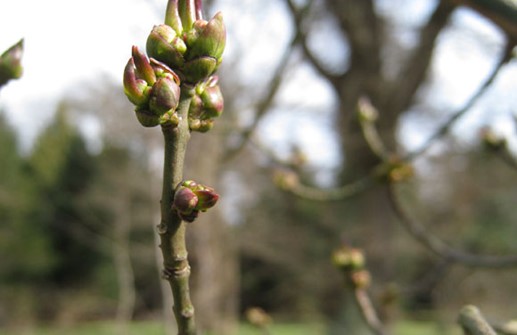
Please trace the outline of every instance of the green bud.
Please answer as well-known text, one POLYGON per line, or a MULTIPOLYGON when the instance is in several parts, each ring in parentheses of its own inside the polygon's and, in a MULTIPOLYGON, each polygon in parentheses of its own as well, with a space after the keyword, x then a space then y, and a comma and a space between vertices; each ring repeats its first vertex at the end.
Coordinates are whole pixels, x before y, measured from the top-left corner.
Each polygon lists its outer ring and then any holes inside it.
POLYGON ((165 64, 159 61, 152 58, 151 57, 150 61, 154 71, 157 77, 164 77, 168 78, 172 80, 179 86, 180 84, 180 79, 178 75, 171 69, 165 64))
POLYGON ((365 264, 365 260, 364 255, 361 250, 355 248, 351 248, 347 246, 344 246, 334 251, 332 255, 332 261, 334 265, 338 268, 342 270, 359 270, 364 268, 365 264))
POLYGON ((169 0, 166 9, 165 24, 173 28, 173 30, 178 34, 176 35, 181 35, 183 31, 183 27, 180 16, 179 17, 178 6, 178 0, 169 0))
POLYGON ((135 65, 133 58, 130 58, 124 70, 123 83, 125 93, 129 100, 134 104, 138 106, 145 104, 148 100, 148 85, 146 81, 137 77, 135 65))
POLYGON ((370 286, 371 282, 371 276, 368 270, 359 270, 357 271, 353 271, 350 275, 351 282, 355 289, 366 289, 370 286))
POLYGON ((215 205, 219 198, 219 196, 213 188, 203 185, 197 183, 191 180, 183 181, 178 187, 178 191, 176 193, 182 192, 182 196, 189 198, 189 202, 193 203, 192 194, 186 191, 182 191, 183 189, 187 189, 191 191, 197 198, 197 202, 193 209, 200 211, 205 211, 215 205))
POLYGON ((487 127, 483 127, 480 132, 480 135, 482 142, 486 149, 494 151, 499 151, 506 148, 507 146, 507 139, 498 134, 494 132, 494 130, 487 127))
POLYGON ((203 133, 207 132, 213 128, 214 121, 210 119, 206 119, 208 120, 201 120, 198 129, 197 127, 197 131, 203 133))
POLYGON ((198 205, 198 198, 196 194, 189 188, 185 186, 181 186, 175 193, 173 202, 173 206, 179 213, 184 214, 188 214, 192 213, 192 211, 196 210, 196 206, 198 205))
POLYGON ((141 125, 145 127, 154 127, 160 124, 160 118, 157 116, 146 110, 136 108, 138 109, 135 110, 136 116, 141 125))
POLYGON ((177 35, 173 28, 167 25, 159 25, 154 27, 148 37, 146 45, 146 49, 149 56, 164 63, 171 68, 180 68, 184 63, 183 55, 186 50, 186 45, 177 35))
POLYGON ((21 61, 23 53, 23 39, 18 42, 12 46, 0 55, 0 86, 2 86, 12 79, 17 79, 21 77, 23 72, 23 68, 21 64, 21 61))
POLYGON ((220 116, 222 114, 224 107, 224 100, 222 94, 218 85, 213 85, 215 86, 210 86, 205 88, 205 89, 200 96, 201 100, 202 100, 204 109, 208 117, 212 117, 211 118, 220 116))
POLYGON ((208 21, 204 20, 200 19, 202 20, 196 20, 193 25, 192 29, 185 34, 185 41, 188 47, 192 47, 194 45, 201 33, 205 28, 208 23, 208 21))
POLYGON ((194 118, 189 118, 188 123, 189 121, 189 129, 192 131, 199 131, 199 130, 201 127, 201 120, 194 118))
POLYGON ((184 31, 190 31, 196 18, 196 8, 194 0, 179 0, 177 5, 179 16, 180 16, 184 31))
POLYGON ((135 68, 135 73, 137 77, 146 81, 148 85, 153 85, 156 81, 156 76, 153 68, 148 58, 134 45, 132 48, 132 58, 134 62, 135 68))
POLYGON ((217 62, 215 58, 209 57, 200 57, 185 63, 183 69, 183 73, 187 82, 191 83, 195 83, 199 82, 203 80, 209 76, 216 70, 217 66, 217 62))
POLYGON ((205 186, 199 185, 193 191, 198 198, 198 202, 195 208, 200 211, 205 211, 210 208, 214 206, 217 202, 219 198, 219 196, 213 188, 205 186))
POLYGON ((153 86, 151 91, 149 105, 151 111, 156 115, 160 116, 170 111, 174 111, 177 107, 179 103, 180 95, 180 88, 174 80, 167 77, 163 77, 159 78, 153 86))
POLYGON ((174 111, 170 111, 160 116, 159 120, 159 124, 162 126, 167 127, 174 127, 178 126, 180 120, 178 114, 174 111))
POLYGON ((222 13, 218 12, 206 25, 202 20, 194 29, 199 31, 199 35, 189 46, 188 59, 194 59, 194 58, 207 56, 215 58, 216 60, 220 60, 224 51, 226 42, 226 30, 223 19, 222 13))

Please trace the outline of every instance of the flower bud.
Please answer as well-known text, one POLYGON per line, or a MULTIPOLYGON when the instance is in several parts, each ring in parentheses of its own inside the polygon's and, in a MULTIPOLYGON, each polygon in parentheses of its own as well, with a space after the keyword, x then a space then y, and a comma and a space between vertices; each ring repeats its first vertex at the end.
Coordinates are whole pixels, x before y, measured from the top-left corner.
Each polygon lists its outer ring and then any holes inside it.
POLYGON ((192 60, 185 63, 183 67, 183 73, 187 82, 192 83, 197 83, 203 80, 215 72, 218 64, 216 59, 208 56, 204 57, 200 57, 192 60))
POLYGON ((179 125, 180 118, 176 112, 172 110, 168 112, 159 117, 159 123, 161 126, 168 127, 175 127, 179 125))
POLYGON ((494 132, 494 130, 487 127, 483 127, 480 132, 480 136, 483 144, 486 149, 494 151, 499 151, 506 148, 507 144, 507 139, 502 136, 494 132))
POLYGON ((188 187, 182 186, 175 193, 173 203, 173 207, 179 212, 183 214, 189 214, 196 209, 198 202, 198 198, 194 192, 190 189, 188 187))
POLYGON ((160 117, 157 116, 146 110, 136 108, 138 109, 135 110, 136 116, 141 125, 145 127, 154 127, 160 124, 160 117))
POLYGON ((352 272, 350 276, 351 282, 355 289, 365 289, 369 287, 371 283, 371 276, 368 270, 360 270, 352 272))
POLYGON ((187 180, 182 183, 179 188, 184 187, 189 189, 196 195, 198 199, 198 203, 195 207, 196 210, 204 211, 214 206, 218 200, 219 196, 213 188, 201 184, 195 183, 197 182, 191 180, 187 180))
POLYGON ((198 31, 199 36, 191 41, 191 45, 189 45, 188 58, 192 59, 206 56, 214 58, 218 61, 220 60, 224 51, 226 42, 226 30, 223 19, 222 13, 218 12, 206 25, 203 21, 194 26, 194 30, 198 31))
POLYGON ((146 81, 137 77, 135 65, 133 58, 130 58, 124 70, 123 83, 125 93, 129 100, 134 104, 138 106, 145 104, 148 100, 148 85, 146 81))
POLYGON ((198 198, 198 202, 196 206, 196 209, 201 211, 205 211, 210 208, 214 206, 217 202, 219 198, 219 196, 215 191, 213 188, 208 187, 204 186, 200 187, 198 185, 198 188, 194 190, 194 192, 198 198))
POLYGON ((153 28, 147 39, 146 48, 148 55, 153 58, 164 63, 171 68, 180 68, 184 63, 183 55, 186 50, 186 46, 182 39, 178 37, 173 28, 167 25, 158 25, 153 28))
POLYGON ((140 51, 138 47, 134 46, 132 48, 132 58, 134 62, 135 69, 135 73, 137 77, 142 79, 147 82, 148 85, 153 85, 156 81, 156 76, 153 68, 148 58, 140 51))
POLYGON ((200 97, 203 103, 203 106, 207 116, 211 118, 220 116, 222 114, 224 107, 224 101, 219 85, 210 86, 205 88, 205 90, 201 93, 200 97))
POLYGON ((179 0, 177 5, 179 16, 181 19, 184 31, 190 31, 194 22, 196 19, 196 6, 194 0, 179 0))
POLYGON ((148 59, 137 47, 132 47, 132 56, 125 67, 123 80, 125 93, 131 102, 137 106, 135 112, 139 122, 146 127, 151 127, 159 125, 166 126, 178 126, 179 120, 175 112, 179 103, 180 95, 180 81, 178 76, 166 65, 152 58, 148 59))
POLYGON ((197 127, 197 131, 203 133, 207 132, 213 128, 213 124, 214 124, 213 120, 209 119, 207 120, 201 120, 198 129, 197 127))
POLYGON ((169 0, 166 9, 165 24, 171 27, 175 31, 177 35, 181 35, 183 31, 183 27, 180 16, 179 17, 178 6, 178 0, 169 0))
POLYGON ((180 95, 180 88, 173 79, 167 77, 159 78, 153 86, 151 91, 149 105, 151 111, 156 115, 160 116, 172 110, 176 109, 179 103, 180 95))
POLYGON ((344 246, 334 251, 332 255, 332 261, 335 266, 340 269, 345 271, 352 270, 358 270, 364 268, 365 264, 364 254, 360 250, 355 248, 351 248, 347 246, 344 246))
POLYGON ((0 55, 0 86, 2 86, 10 80, 20 78, 23 72, 23 68, 21 64, 21 61, 23 53, 23 39, 18 42, 12 46, 0 55))

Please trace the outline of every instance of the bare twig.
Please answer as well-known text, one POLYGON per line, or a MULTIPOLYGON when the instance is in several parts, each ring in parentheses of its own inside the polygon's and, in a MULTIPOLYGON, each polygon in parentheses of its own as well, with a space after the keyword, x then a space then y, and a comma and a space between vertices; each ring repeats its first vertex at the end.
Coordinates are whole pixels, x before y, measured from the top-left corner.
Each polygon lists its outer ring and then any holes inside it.
POLYGON ((456 6, 448 1, 440 1, 428 21, 421 29, 419 33, 418 45, 412 50, 400 73, 397 77, 391 84, 385 95, 387 103, 385 110, 394 113, 400 113, 406 110, 410 105, 414 99, 416 93, 427 75, 429 66, 431 62, 436 41, 442 30, 446 27, 450 17, 456 6))
POLYGON ((378 316, 376 311, 370 298, 367 291, 361 288, 356 288, 354 291, 354 296, 356 303, 360 310, 362 316, 365 322, 372 332, 377 335, 388 335, 383 324, 378 316))
POLYGON ((376 185, 375 178, 368 176, 361 179, 359 179, 343 186, 331 189, 323 189, 302 184, 298 182, 287 189, 287 190, 296 195, 309 200, 320 201, 333 201, 340 200, 354 196, 376 185))
POLYGON ((492 84, 503 67, 507 63, 512 59, 512 51, 515 44, 509 40, 500 59, 489 75, 478 89, 465 104, 465 105, 450 116, 447 121, 443 123, 433 135, 418 149, 407 155, 406 160, 412 160, 425 152, 438 140, 448 133, 457 120, 467 113, 492 84))
POLYGON ((460 3, 471 7, 482 15, 483 15, 500 27, 510 37, 517 40, 517 4, 515 1, 507 0, 454 0, 460 3))
POLYGON ((241 139, 238 145, 228 150, 225 154, 225 160, 229 160, 237 155, 247 143, 265 114, 270 110, 272 104, 281 85, 287 66, 287 64, 291 56, 298 37, 295 35, 284 52, 278 64, 273 76, 268 85, 269 88, 265 96, 258 102, 254 119, 251 125, 246 129, 242 131, 240 135, 241 139))
POLYGON ((338 77, 326 70, 326 69, 316 57, 312 52, 308 46, 307 39, 307 34, 303 26, 303 20, 305 15, 309 10, 313 2, 312 0, 308 2, 306 6, 302 9, 298 9, 293 0, 287 0, 286 2, 293 19, 297 37, 296 41, 300 43, 305 56, 310 63, 315 69, 318 73, 332 83, 336 83, 338 77))
POLYGON ((379 114, 377 109, 371 104, 370 100, 366 97, 361 97, 358 103, 358 107, 359 121, 363 135, 369 147, 374 154, 383 161, 389 160, 390 154, 383 141, 376 127, 375 128, 375 123, 378 118, 379 114))
POLYGON ((471 305, 467 305, 462 308, 458 318, 458 322, 462 328, 465 335, 496 335, 496 333, 484 318, 481 313, 477 307, 471 305))
POLYGON ((496 256, 486 255, 479 255, 470 253, 452 248, 443 241, 430 233, 420 224, 409 217, 405 210, 400 202, 399 197, 396 193, 394 184, 390 183, 388 188, 388 198, 396 215, 398 216, 402 225, 411 236, 422 245, 443 259, 470 267, 496 268, 513 267, 517 266, 517 255, 496 256))

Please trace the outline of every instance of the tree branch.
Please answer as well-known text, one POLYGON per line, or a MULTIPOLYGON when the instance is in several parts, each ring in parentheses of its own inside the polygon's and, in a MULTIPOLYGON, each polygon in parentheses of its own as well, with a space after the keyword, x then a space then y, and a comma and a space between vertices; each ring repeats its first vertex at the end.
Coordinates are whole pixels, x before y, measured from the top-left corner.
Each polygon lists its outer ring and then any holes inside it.
POLYGON ((295 35, 285 50, 276 68, 273 76, 269 84, 269 88, 265 96, 258 102, 254 119, 251 125, 240 133, 241 139, 238 145, 228 150, 225 154, 224 160, 228 160, 231 159, 240 152, 256 129, 262 118, 270 108, 282 83, 282 82, 288 62, 292 54, 294 47, 297 42, 297 36, 295 35))
POLYGON ((355 288, 354 291, 354 295, 355 301, 360 310, 363 319, 372 332, 377 335, 387 335, 385 328, 378 315, 375 309, 366 289, 360 288, 355 288))
POLYGON ((190 266, 188 261, 185 237, 186 223, 180 219, 176 212, 172 210, 172 205, 176 186, 181 183, 183 176, 183 167, 187 144, 190 134, 187 115, 191 100, 191 93, 182 88, 180 101, 177 111, 180 121, 178 127, 162 127, 165 145, 162 198, 161 203, 161 210, 162 220, 158 227, 161 243, 161 248, 164 260, 163 276, 170 284, 174 298, 174 312, 178 326, 178 335, 195 335, 194 307, 191 302, 189 288, 190 266))
POLYGON ((337 83, 337 76, 331 73, 326 69, 312 52, 308 45, 307 38, 307 34, 303 26, 303 21, 305 13, 307 13, 313 1, 309 1, 307 5, 303 9, 298 9, 292 0, 287 0, 288 9, 292 16, 294 23, 296 38, 295 40, 300 44, 306 58, 318 73, 334 85, 337 83))
POLYGON ((407 159, 411 160, 427 151, 433 143, 443 137, 450 130, 457 120, 467 113, 492 84, 503 67, 506 64, 512 59, 512 51, 515 44, 509 40, 500 59, 489 75, 478 89, 465 104, 464 106, 452 114, 447 121, 442 124, 438 129, 425 143, 422 147, 407 155, 407 159))
POLYGON ((456 6, 447 1, 440 1, 427 23, 420 31, 419 43, 412 52, 405 66, 396 80, 391 84, 386 92, 385 98, 387 101, 387 110, 397 115, 401 112, 407 109, 412 102, 416 93, 426 77, 433 54, 434 49, 437 38, 448 22, 450 17, 456 6))
POLYGON ((496 333, 484 318, 481 313, 477 307, 471 305, 467 305, 462 308, 458 318, 458 322, 462 328, 465 335, 497 335, 496 333))
POLYGON ((493 23, 499 27, 507 34, 510 39, 517 40, 517 2, 510 0, 452 0, 462 5, 470 7, 493 22, 493 23))
POLYGON ((517 255, 498 256, 478 255, 469 253, 452 248, 440 239, 426 231, 424 227, 409 217, 402 205, 396 192, 394 183, 390 183, 388 188, 388 198, 396 215, 397 215, 402 225, 411 236, 423 246, 435 254, 444 259, 452 262, 462 264, 469 267, 496 268, 513 267, 517 266, 517 255))

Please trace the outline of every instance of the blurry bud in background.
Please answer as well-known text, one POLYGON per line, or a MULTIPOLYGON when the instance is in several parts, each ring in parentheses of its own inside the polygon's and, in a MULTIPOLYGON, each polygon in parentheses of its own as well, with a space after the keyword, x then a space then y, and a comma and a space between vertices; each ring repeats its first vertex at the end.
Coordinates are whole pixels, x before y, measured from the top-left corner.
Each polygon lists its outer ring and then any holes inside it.
POLYGON ((365 264, 365 259, 364 255, 362 251, 356 248, 352 248, 347 246, 343 246, 333 252, 332 257, 332 262, 338 269, 346 271, 353 270, 359 270, 364 268, 365 264))
POLYGON ((12 46, 0 55, 0 87, 4 85, 9 81, 14 79, 18 79, 22 76, 23 68, 21 62, 23 54, 23 39, 12 46))
POLYGON ((268 326, 272 323, 272 319, 270 315, 265 312, 262 308, 256 307, 252 307, 248 309, 247 309, 245 313, 246 318, 249 323, 256 327, 260 328, 264 328, 268 326))
POLYGON ((484 146, 487 150, 495 151, 499 151, 506 148, 507 144, 507 139, 502 136, 495 133, 491 128, 487 127, 483 127, 480 131, 480 137, 482 142, 484 146))

